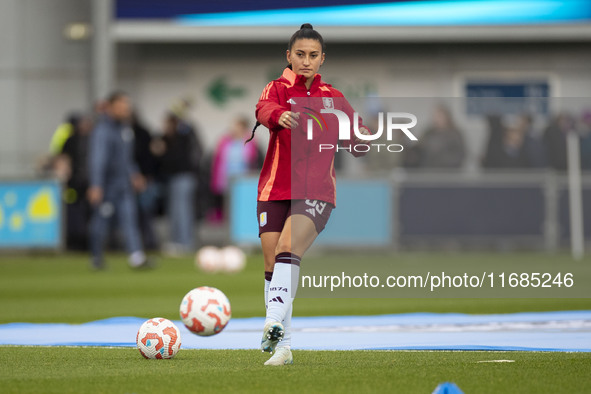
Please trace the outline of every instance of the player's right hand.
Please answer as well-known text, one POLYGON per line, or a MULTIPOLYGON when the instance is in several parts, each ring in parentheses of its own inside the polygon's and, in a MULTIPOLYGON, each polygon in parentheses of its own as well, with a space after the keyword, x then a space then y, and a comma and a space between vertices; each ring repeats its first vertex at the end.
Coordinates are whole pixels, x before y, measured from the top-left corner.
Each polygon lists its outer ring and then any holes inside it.
POLYGON ((278 122, 281 127, 289 129, 293 129, 299 125, 297 121, 298 118, 299 120, 299 113, 296 112, 286 111, 281 114, 281 115, 278 122))

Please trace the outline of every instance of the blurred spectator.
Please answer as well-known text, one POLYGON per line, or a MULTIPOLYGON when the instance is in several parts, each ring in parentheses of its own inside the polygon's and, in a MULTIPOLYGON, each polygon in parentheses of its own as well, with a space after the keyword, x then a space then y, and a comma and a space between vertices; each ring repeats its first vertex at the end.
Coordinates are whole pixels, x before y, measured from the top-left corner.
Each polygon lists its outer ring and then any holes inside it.
POLYGON ((90 134, 92 129, 92 124, 91 117, 87 115, 78 115, 71 118, 71 122, 73 134, 66 140, 61 154, 67 158, 70 166, 70 175, 67 181, 67 188, 65 192, 66 210, 66 240, 68 248, 73 249, 83 250, 87 248, 88 240, 88 225, 90 217, 90 207, 86 198, 85 198, 88 187, 88 150, 90 134))
POLYGON ((574 119, 570 114, 563 112, 554 117, 550 122, 544 133, 544 141, 548 158, 549 164, 552 168, 559 170, 565 170, 567 167, 567 161, 566 138, 568 132, 575 130, 575 123, 574 119))
POLYGON ((171 255, 181 255, 193 252, 195 246, 194 223, 195 217, 194 202, 199 163, 202 151, 200 143, 193 128, 188 122, 184 121, 171 112, 165 117, 163 135, 162 139, 157 141, 153 145, 153 151, 160 156, 161 172, 167 184, 167 211, 171 227, 171 242, 165 246, 165 252, 171 255))
POLYGON ((220 222, 225 219, 224 210, 224 206, 229 185, 231 179, 249 172, 258 168, 262 165, 262 154, 256 144, 244 144, 250 135, 249 120, 245 117, 238 117, 234 121, 228 133, 221 138, 214 153, 211 171, 210 187, 214 197, 214 204, 209 219, 213 222, 220 222))
POLYGON ((89 173, 90 185, 87 193, 89 201, 93 208, 90 232, 90 239, 92 259, 92 266, 96 269, 104 269, 103 252, 103 243, 107 234, 111 217, 117 216, 119 226, 124 234, 126 249, 129 254, 129 265, 135 268, 148 267, 150 264, 144 252, 138 227, 136 199, 134 189, 142 191, 145 187, 145 180, 139 171, 133 159, 133 132, 129 124, 131 119, 131 101, 127 94, 120 92, 115 92, 108 97, 105 114, 101 115, 91 135, 89 147, 89 173))
POLYGON ((197 143, 198 171, 194 203, 195 215, 195 219, 202 219, 211 206, 212 195, 209 187, 210 183, 211 161, 211 153, 205 152, 202 147, 198 128, 190 121, 190 112, 194 104, 193 98, 185 97, 177 100, 171 105, 170 112, 178 117, 179 125, 179 130, 184 130, 193 132, 197 139, 197 143))
POLYGON ((591 170, 591 109, 587 109, 582 113, 579 126, 579 132, 581 136, 581 143, 580 141, 581 149, 581 165, 582 169, 587 170, 591 170))
POLYGON ((421 137, 418 143, 419 166, 423 167, 447 169, 461 167, 464 161, 466 155, 465 146, 461 132, 456 125, 448 108, 443 105, 437 106, 433 115, 432 123, 421 137))
POLYGON ((52 135, 49 146, 49 154, 40 158, 36 166, 41 176, 47 176, 56 178, 63 182, 67 182, 71 175, 71 169, 69 157, 61 155, 65 142, 71 137, 74 132, 74 125, 78 120, 80 115, 76 112, 70 112, 63 121, 56 129, 52 135))
POLYGON ((492 115, 487 118, 489 126, 489 138, 486 153, 483 162, 483 167, 491 169, 500 168, 520 168, 529 167, 528 162, 524 147, 524 142, 525 132, 524 128, 514 127, 505 127, 502 122, 500 116, 492 115))
POLYGON ((138 194, 138 216, 140 229, 145 247, 149 250, 156 250, 158 247, 158 241, 153 226, 153 219, 156 211, 159 192, 157 183, 155 179, 158 168, 157 160, 151 151, 150 147, 152 139, 151 134, 141 121, 135 110, 132 116, 132 127, 134 134, 134 157, 140 171, 146 182, 145 189, 138 194))
POLYGON ((172 104, 170 108, 170 112, 183 122, 188 123, 189 112, 193 106, 193 99, 186 97, 185 98, 181 98, 177 100, 172 104))
MULTIPOLYGON (((406 154, 411 147, 407 141, 409 140, 401 133, 392 133, 392 140, 387 140, 386 123, 386 111, 380 108, 375 108, 371 115, 363 119, 368 128, 375 134, 380 128, 380 113, 382 113, 382 133, 380 137, 371 143, 388 145, 393 144, 397 144, 404 145, 404 150, 401 152, 389 152, 385 149, 376 150, 378 149, 371 150, 363 157, 356 159, 362 161, 365 165, 365 169, 372 174, 376 174, 382 172, 388 172, 395 168, 400 167, 406 154)), ((335 155, 335 169, 337 158, 343 157, 343 155, 335 155)))
POLYGON ((515 126, 523 135, 523 149, 528 168, 529 167, 534 168, 542 168, 547 166, 546 150, 544 145, 543 136, 536 133, 533 127, 533 120, 530 114, 523 114, 517 118, 515 126))
POLYGON ((74 131, 74 125, 78 120, 80 116, 78 113, 72 112, 67 117, 65 121, 59 125, 53 134, 51 139, 50 144, 49 150, 51 155, 55 157, 61 153, 64 145, 66 141, 69 137, 73 135, 74 131))
POLYGON ((501 159, 500 158, 503 153, 503 141, 504 127, 502 123, 500 115, 488 115, 486 119, 488 126, 489 133, 488 134, 488 140, 482 163, 482 167, 487 168, 496 168, 501 159))

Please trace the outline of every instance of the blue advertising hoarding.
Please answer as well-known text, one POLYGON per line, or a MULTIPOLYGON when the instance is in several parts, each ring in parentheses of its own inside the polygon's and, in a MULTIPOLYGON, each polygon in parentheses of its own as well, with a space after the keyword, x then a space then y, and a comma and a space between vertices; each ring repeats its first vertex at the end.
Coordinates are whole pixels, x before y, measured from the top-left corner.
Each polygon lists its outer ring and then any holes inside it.
MULTIPOLYGON (((337 207, 332 213, 329 221, 325 229, 318 238, 315 244, 327 246, 358 246, 385 247, 391 245, 393 237, 393 223, 392 218, 393 210, 391 185, 387 181, 377 180, 358 180, 342 179, 337 182, 337 207)), ((230 212, 230 232, 232 241, 239 244, 248 245, 259 244, 257 216, 257 178, 252 178, 236 179, 231 185, 230 212)))
POLYGON ((0 249, 51 248, 60 248, 62 239, 62 223, 61 186, 58 181, 49 180, 45 181, 36 181, 0 182, 0 249))

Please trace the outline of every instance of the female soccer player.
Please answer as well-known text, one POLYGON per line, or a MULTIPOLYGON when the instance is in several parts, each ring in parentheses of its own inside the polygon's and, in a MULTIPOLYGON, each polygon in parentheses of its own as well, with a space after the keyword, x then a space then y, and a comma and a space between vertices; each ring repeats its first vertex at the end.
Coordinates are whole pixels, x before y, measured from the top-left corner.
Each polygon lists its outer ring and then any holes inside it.
MULTIPOLYGON (((275 353, 264 365, 281 365, 294 363, 290 349, 292 306, 297 287, 301 257, 324 228, 335 205, 335 179, 334 160, 335 150, 326 147, 336 147, 339 143, 339 124, 336 116, 327 114, 322 117, 322 124, 318 119, 322 109, 337 109, 348 114, 351 126, 354 119, 352 109, 340 92, 322 80, 318 72, 325 59, 323 37, 309 24, 305 24, 291 36, 286 54, 288 65, 281 77, 269 83, 263 91, 256 108, 256 119, 270 130, 270 141, 258 184, 258 197, 257 210, 260 236, 265 264, 265 304, 267 311, 261 347, 263 351, 275 353), (325 125, 327 130, 317 130, 313 138, 308 138, 304 127, 313 116, 319 126, 325 125), (307 105, 306 112, 291 112, 296 103, 307 105), (308 111, 317 112, 315 116, 308 111)), ((341 145, 357 156, 354 147, 364 142, 353 135, 352 126, 348 138, 340 141, 341 145)), ((360 134, 370 135, 359 119, 358 128, 360 134)))

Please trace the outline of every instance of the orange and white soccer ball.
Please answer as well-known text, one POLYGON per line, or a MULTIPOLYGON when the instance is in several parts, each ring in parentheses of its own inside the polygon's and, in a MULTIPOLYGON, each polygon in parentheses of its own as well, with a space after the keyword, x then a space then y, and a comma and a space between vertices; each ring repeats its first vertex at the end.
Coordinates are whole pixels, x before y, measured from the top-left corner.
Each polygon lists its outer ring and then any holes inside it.
POLYGON ((222 291, 212 287, 199 287, 188 292, 184 297, 180 306, 180 316, 185 326, 192 332, 201 336, 209 336, 217 334, 225 328, 231 317, 231 308, 229 300, 222 291))
POLYGON ((136 343, 139 351, 146 359, 169 359, 174 357, 180 349, 181 343, 180 331, 172 321, 164 318, 154 318, 146 321, 141 325, 136 337, 136 343))

